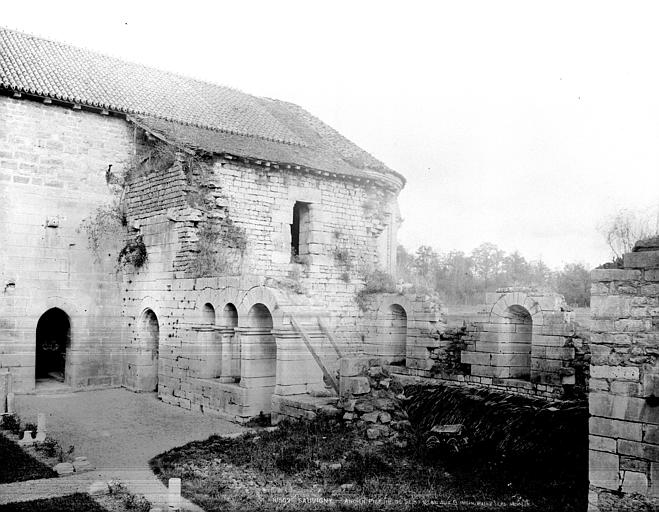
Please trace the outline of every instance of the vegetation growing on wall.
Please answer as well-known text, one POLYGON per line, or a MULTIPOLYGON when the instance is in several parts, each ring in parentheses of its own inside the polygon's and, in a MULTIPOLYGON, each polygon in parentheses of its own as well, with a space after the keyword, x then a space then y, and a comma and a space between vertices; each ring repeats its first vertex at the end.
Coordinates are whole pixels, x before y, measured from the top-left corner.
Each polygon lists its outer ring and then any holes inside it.
POLYGON ((364 288, 357 292, 355 299, 356 303, 362 311, 366 311, 369 296, 380 293, 393 293, 397 291, 396 285, 392 276, 385 272, 377 269, 364 274, 364 288))
POLYGON ((108 241, 118 241, 123 240, 126 231, 125 228, 127 222, 123 206, 118 200, 114 200, 111 204, 100 206, 89 216, 83 219, 76 232, 83 232, 87 235, 88 247, 98 263, 101 259, 104 252, 102 248, 107 245, 108 241))
POLYGON ((196 277, 212 276, 220 274, 233 274, 240 273, 240 263, 246 247, 246 241, 245 230, 234 223, 231 218, 207 220, 198 230, 198 253, 192 264, 192 270, 196 277))
POLYGON ((129 265, 136 269, 141 268, 146 263, 148 256, 146 247, 144 243, 142 235, 138 235, 134 238, 128 240, 126 244, 119 253, 117 261, 119 267, 123 268, 129 265))

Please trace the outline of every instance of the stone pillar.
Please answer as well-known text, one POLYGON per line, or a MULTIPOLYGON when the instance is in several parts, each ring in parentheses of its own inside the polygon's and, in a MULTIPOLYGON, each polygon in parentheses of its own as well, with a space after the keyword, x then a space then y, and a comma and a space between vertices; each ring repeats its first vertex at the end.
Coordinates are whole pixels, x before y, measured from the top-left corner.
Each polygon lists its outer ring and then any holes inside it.
POLYGON ((46 418, 45 413, 38 413, 37 428, 37 432, 35 440, 38 442, 44 442, 46 438, 46 418))
POLYGON ((231 340, 231 352, 231 369, 230 373, 233 377, 235 381, 239 381, 241 374, 241 334, 238 328, 234 328, 234 334, 231 340))
POLYGON ((241 353, 240 386, 249 388, 270 387, 274 388, 275 383, 276 365, 276 343, 271 329, 258 327, 246 327, 240 329, 241 353))
POLYGON ((591 308, 592 321, 589 407, 591 416, 589 426, 589 478, 590 482, 589 511, 610 510, 638 510, 642 508, 655 509, 659 506, 659 247, 624 255, 624 269, 597 269, 592 271, 591 308))
POLYGON ((235 382, 239 373, 234 371, 233 363, 234 338, 237 336, 234 328, 221 327, 217 331, 219 338, 220 351, 221 355, 220 362, 220 369, 219 373, 220 377, 220 382, 229 383, 235 382))

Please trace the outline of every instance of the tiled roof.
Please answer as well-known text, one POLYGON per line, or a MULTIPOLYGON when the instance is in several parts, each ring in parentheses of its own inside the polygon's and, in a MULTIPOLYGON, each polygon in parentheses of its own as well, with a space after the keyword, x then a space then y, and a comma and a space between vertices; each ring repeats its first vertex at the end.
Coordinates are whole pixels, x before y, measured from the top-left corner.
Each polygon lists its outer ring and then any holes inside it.
POLYGON ((298 106, 278 101, 255 97, 234 89, 123 61, 84 49, 40 38, 0 27, 0 87, 11 90, 131 115, 144 125, 170 137, 176 142, 208 151, 233 153, 243 156, 289 163, 350 175, 381 173, 402 177, 328 126, 298 106))

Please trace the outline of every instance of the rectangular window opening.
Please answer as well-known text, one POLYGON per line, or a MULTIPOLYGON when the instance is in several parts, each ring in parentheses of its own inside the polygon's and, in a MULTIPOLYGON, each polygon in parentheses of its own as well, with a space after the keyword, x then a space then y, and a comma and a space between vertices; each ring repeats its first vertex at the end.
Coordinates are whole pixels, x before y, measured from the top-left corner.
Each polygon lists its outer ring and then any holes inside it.
POLYGON ((297 262, 299 258, 308 254, 308 236, 310 223, 309 220, 309 203, 297 201, 294 206, 293 211, 293 221, 291 225, 291 262, 297 262))

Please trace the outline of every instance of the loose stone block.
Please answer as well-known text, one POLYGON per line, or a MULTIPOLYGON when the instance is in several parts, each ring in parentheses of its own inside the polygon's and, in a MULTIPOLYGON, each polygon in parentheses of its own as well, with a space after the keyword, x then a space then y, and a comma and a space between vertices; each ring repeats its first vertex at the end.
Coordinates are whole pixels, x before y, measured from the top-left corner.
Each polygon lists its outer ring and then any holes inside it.
POLYGON ((372 423, 377 423, 378 419, 380 413, 378 411, 374 411, 374 412, 367 413, 363 415, 362 415, 361 419, 367 422, 372 423))
POLYGON ((346 378, 341 378, 340 385, 340 392, 341 396, 354 395, 362 395, 367 393, 371 390, 369 381, 367 377, 348 377, 346 378))
POLYGON ((73 464, 67 462, 63 462, 58 464, 53 468, 60 476, 63 475, 71 474, 74 472, 74 468, 73 464))
POLYGON ((23 437, 19 440, 19 444, 24 445, 30 445, 34 443, 34 439, 32 437, 32 431, 30 430, 25 430, 23 434, 23 437))
POLYGON ((350 377, 362 375, 368 369, 370 365, 370 361, 368 359, 360 358, 349 357, 345 357, 340 359, 340 377, 350 377))

